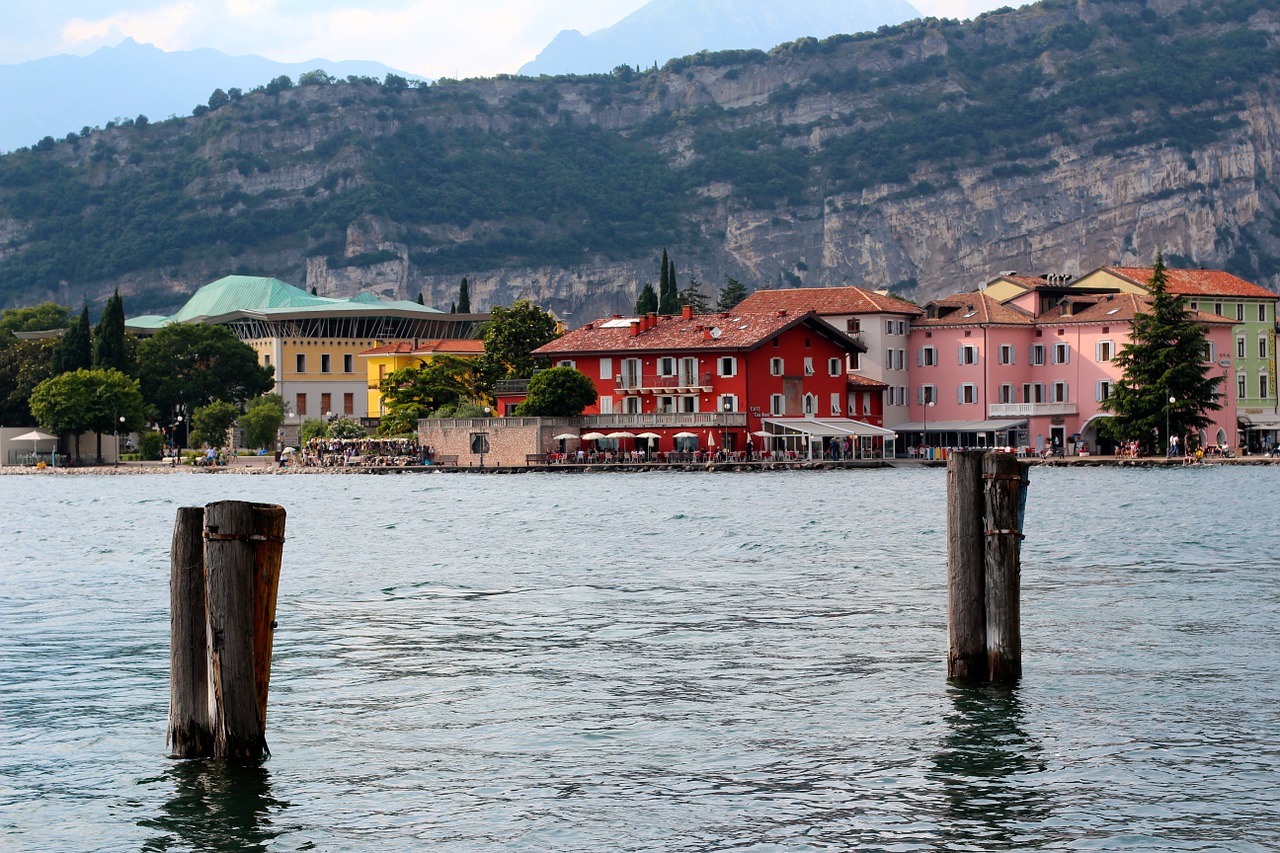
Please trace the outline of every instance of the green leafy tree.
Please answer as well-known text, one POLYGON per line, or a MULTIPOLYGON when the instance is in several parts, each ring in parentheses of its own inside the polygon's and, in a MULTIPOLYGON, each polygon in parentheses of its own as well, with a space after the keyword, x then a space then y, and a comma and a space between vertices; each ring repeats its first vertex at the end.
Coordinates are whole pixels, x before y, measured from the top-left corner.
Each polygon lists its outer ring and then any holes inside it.
POLYGON ((1208 427, 1213 421, 1204 413, 1222 408, 1217 398, 1219 380, 1211 375, 1205 361, 1207 346, 1206 327, 1197 322, 1180 297, 1168 291, 1166 270, 1161 255, 1157 255, 1148 286, 1152 297, 1150 311, 1136 313, 1130 325, 1130 340, 1115 357, 1123 374, 1113 387, 1111 396, 1100 407, 1114 415, 1101 423, 1104 433, 1116 441, 1137 441, 1154 447, 1163 444, 1167 453, 1169 435, 1208 427), (1159 434, 1163 441, 1153 440, 1159 434))
POLYGON ((745 286, 731 276, 727 281, 718 298, 717 307, 719 311, 730 311, 744 300, 749 295, 745 286))
POLYGON ((71 324, 70 308, 50 302, 46 302, 36 306, 19 308, 7 309, 0 313, 0 339, 7 338, 18 332, 42 331, 68 328, 71 324))
POLYGON ((461 281, 459 292, 459 297, 456 304, 456 313, 465 314, 471 313, 471 305, 468 280, 465 276, 461 281))
POLYGON ((651 283, 646 283, 639 291, 635 304, 635 313, 638 315, 644 315, 658 310, 658 299, 656 291, 651 283))
MULTIPOLYGON (((555 320, 549 313, 525 300, 518 300, 509 309, 494 305, 491 319, 484 332, 485 351, 480 368, 485 384, 495 378, 530 378, 537 370, 547 366, 547 360, 531 356, 533 351, 559 337, 555 320)), ((493 390, 491 386, 480 388, 487 394, 493 390)))
POLYGON ((108 299, 93 338, 93 366, 100 369, 113 368, 127 374, 131 371, 130 354, 126 343, 125 322, 125 313, 122 299, 117 289, 112 297, 108 299))
POLYGON ((92 343, 88 309, 85 305, 78 321, 72 324, 64 334, 55 350, 54 359, 54 369, 56 373, 63 373, 92 367, 92 343))
POLYGON ((537 373, 530 379, 527 399, 515 409, 515 415, 523 417, 574 417, 580 415, 584 409, 597 401, 598 395, 594 384, 590 378, 574 368, 564 367, 555 367, 537 373))
POLYGON ((471 360, 455 356, 440 355, 435 357, 420 367, 407 367, 393 372, 384 377, 380 385, 385 413, 382 420, 389 421, 395 432, 416 430, 418 420, 430 417, 437 410, 472 398, 473 390, 471 386, 472 366, 471 360))
POLYGON ((689 285, 679 293, 679 304, 683 306, 687 305, 692 307, 694 314, 708 313, 710 309, 706 295, 702 293, 700 283, 697 278, 691 276, 689 285))
POLYGON ((220 88, 216 88, 211 94, 208 100, 207 105, 210 110, 215 110, 225 105, 230 102, 230 98, 228 94, 220 88))
POLYGON ((356 420, 349 418, 336 418, 329 426, 329 437, 344 439, 359 439, 368 437, 368 431, 356 420))
POLYGON ((146 413, 145 404, 137 381, 114 369, 98 370, 79 369, 54 376, 39 384, 32 392, 30 402, 31 411, 40 425, 57 434, 74 433, 76 458, 80 456, 79 438, 82 433, 92 431, 98 434, 97 457, 101 460, 101 434, 140 429, 145 423, 146 413))
POLYGON ((255 351, 223 326, 199 324, 171 324, 138 344, 138 374, 148 402, 156 407, 164 419, 171 420, 182 411, 191 412, 218 399, 238 403, 271 391, 273 387, 273 367, 259 365, 255 351))
POLYGON ((299 434, 299 440, 303 445, 313 439, 321 439, 329 437, 328 425, 323 419, 317 418, 304 419, 300 427, 299 434))
POLYGON ((0 340, 0 423, 9 426, 36 426, 37 422, 29 409, 29 399, 34 388, 45 380, 53 376, 53 354, 58 342, 51 339, 21 340, 12 338, 7 344, 0 340))
POLYGON ((273 446, 285 416, 285 407, 281 395, 272 393, 263 395, 247 402, 245 413, 239 417, 239 424, 242 430, 246 447, 265 448, 273 446))
POLYGON ((235 405, 221 400, 217 400, 196 409, 192 415, 192 426, 190 434, 190 441, 196 444, 217 447, 226 443, 228 432, 240 416, 240 411, 235 405))

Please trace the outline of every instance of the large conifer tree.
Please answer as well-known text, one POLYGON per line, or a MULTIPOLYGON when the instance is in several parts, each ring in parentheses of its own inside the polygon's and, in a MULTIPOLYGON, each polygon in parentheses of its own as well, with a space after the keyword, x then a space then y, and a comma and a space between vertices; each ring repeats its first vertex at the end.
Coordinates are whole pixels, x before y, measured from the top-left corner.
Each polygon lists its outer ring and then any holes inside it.
POLYGON ((653 312, 657 312, 658 306, 658 297, 656 291, 651 283, 646 283, 641 289, 637 297, 635 305, 635 313, 638 315, 644 315, 653 312))
POLYGON ((745 286, 735 279, 730 277, 725 286, 721 291, 718 299, 717 306, 720 311, 729 311, 743 301, 749 295, 745 286))
POLYGON ((673 315, 679 311, 679 296, 676 281, 674 261, 670 261, 666 250, 664 248, 661 263, 661 273, 658 294, 658 314, 673 315))
POLYGON ((80 318, 69 327, 62 337, 54 351, 54 361, 55 375, 82 369, 89 370, 92 366, 92 349, 91 330, 87 304, 83 309, 80 318))
POLYGON ((465 276, 461 281, 458 300, 456 307, 456 313, 467 314, 471 314, 471 305, 469 291, 469 283, 465 276))
POLYGON ((125 314, 122 300, 117 289, 114 294, 107 302, 93 338, 93 366, 97 369, 113 368, 127 374, 131 372, 125 338, 125 314))
POLYGON ((1150 312, 1138 312, 1130 324, 1130 342, 1116 355, 1116 363, 1123 369, 1123 375, 1101 407, 1114 415, 1102 423, 1103 432, 1117 441, 1138 441, 1150 447, 1167 451, 1169 435, 1207 428, 1213 421, 1204 413, 1222 408, 1217 398, 1219 378, 1211 376, 1206 362, 1207 344, 1206 328, 1196 320, 1179 296, 1168 291, 1166 271, 1161 254, 1157 254, 1149 285, 1152 298, 1150 312))

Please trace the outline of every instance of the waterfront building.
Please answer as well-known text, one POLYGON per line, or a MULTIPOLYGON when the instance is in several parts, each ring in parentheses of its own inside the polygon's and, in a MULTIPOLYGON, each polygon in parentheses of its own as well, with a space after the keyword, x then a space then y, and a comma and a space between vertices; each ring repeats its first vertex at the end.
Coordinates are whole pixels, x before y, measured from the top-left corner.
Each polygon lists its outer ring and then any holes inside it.
POLYGON ((911 323, 925 312, 918 306, 888 294, 851 286, 822 288, 796 288, 755 291, 734 309, 743 312, 767 312, 784 310, 797 315, 811 310, 838 329, 843 330, 866 348, 866 353, 848 356, 846 365, 850 382, 847 412, 860 414, 868 422, 893 428, 909 420, 910 360, 908 356, 908 339, 911 323))
POLYGON ((437 355, 448 355, 473 358, 484 354, 484 341, 479 339, 445 339, 421 341, 396 341, 378 346, 360 353, 359 357, 364 361, 367 386, 367 409, 370 418, 379 418, 386 414, 381 389, 382 380, 389 374, 407 367, 424 367, 437 355))

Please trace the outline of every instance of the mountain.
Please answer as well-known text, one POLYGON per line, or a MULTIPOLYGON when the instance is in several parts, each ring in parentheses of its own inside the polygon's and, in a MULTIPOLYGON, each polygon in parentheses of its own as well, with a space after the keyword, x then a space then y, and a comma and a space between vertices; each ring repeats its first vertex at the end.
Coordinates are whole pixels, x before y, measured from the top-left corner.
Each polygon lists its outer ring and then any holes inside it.
POLYGON ((1219 268, 1276 290, 1280 271, 1280 0, 1160 0, 1159 9, 1137 0, 1048 1, 983 15, 971 22, 918 20, 872 33, 801 39, 770 49, 696 54, 639 73, 624 67, 599 75, 454 81, 411 87, 398 80, 268 85, 195 116, 111 127, 0 156, 0 307, 41 302, 98 303, 118 287, 132 313, 171 311, 199 286, 228 273, 271 275, 331 297, 366 291, 447 308, 465 275, 477 310, 525 297, 582 320, 629 310, 641 285, 656 281, 664 247, 675 261, 681 289, 695 276, 711 298, 730 276, 749 287, 854 284, 923 299, 976 287, 1000 272, 1079 274, 1102 265, 1143 266, 1160 250, 1170 266, 1219 268))
POLYGON ((375 62, 314 60, 297 63, 280 63, 256 56, 231 56, 212 49, 167 52, 128 38, 115 47, 104 47, 87 56, 60 55, 16 64, 0 65, 0 103, 5 105, 0 114, 0 151, 31 145, 46 136, 61 137, 71 131, 143 114, 153 119, 190 114, 194 106, 205 103, 215 89, 252 88, 282 75, 295 76, 320 68, 341 79, 348 75, 382 77, 389 73, 410 76, 375 62))
POLYGON ((863 32, 921 17, 920 13, 904 0, 653 0, 616 24, 586 36, 575 30, 562 30, 534 60, 520 68, 520 75, 602 73, 624 64, 640 69, 663 64, 671 58, 706 51, 737 49, 764 49, 805 36, 824 38, 833 34, 863 32))

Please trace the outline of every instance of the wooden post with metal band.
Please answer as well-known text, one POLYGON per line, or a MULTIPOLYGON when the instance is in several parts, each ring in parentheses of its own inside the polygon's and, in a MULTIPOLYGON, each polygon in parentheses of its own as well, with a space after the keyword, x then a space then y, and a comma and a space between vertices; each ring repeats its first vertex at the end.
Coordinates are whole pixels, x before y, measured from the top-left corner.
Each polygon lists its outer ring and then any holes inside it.
POLYGON ((1028 466, 1009 453, 986 453, 983 460, 983 477, 985 485, 984 535, 987 678, 991 683, 1014 683, 1022 676, 1020 623, 1020 555, 1028 466))

